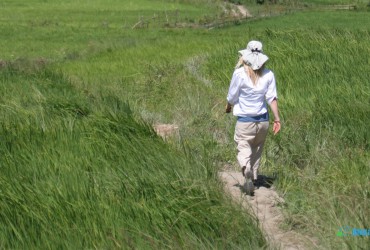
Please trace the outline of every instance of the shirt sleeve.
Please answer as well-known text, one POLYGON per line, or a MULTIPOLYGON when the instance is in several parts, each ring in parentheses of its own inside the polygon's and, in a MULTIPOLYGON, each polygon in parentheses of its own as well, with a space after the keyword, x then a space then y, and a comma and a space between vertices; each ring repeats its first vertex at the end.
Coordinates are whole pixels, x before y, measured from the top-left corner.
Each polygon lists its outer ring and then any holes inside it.
POLYGON ((228 93, 227 98, 228 103, 235 105, 239 100, 239 95, 241 83, 241 79, 235 71, 231 80, 229 89, 228 93))
POLYGON ((278 98, 277 95, 276 81, 273 73, 272 76, 267 87, 267 90, 265 96, 266 100, 268 103, 270 105, 273 100, 278 98))

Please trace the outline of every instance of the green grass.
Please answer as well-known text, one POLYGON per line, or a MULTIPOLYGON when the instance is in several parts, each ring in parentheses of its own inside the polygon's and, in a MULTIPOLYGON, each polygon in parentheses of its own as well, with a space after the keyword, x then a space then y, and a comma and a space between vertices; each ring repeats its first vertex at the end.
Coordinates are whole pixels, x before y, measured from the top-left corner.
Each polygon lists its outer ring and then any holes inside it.
MULTIPOLYGON (((367 239, 353 237, 344 239, 336 237, 335 233, 340 226, 347 225, 356 228, 368 228, 369 220, 369 161, 369 134, 366 127, 369 122, 369 85, 367 84, 369 61, 365 55, 369 53, 369 42, 363 37, 369 37, 369 30, 361 25, 370 17, 361 13, 328 13, 325 24, 318 26, 325 19, 319 12, 313 13, 298 13, 290 16, 253 23, 259 28, 269 27, 258 33, 249 30, 248 37, 257 38, 265 42, 265 51, 270 57, 269 66, 276 72, 280 97, 280 109, 284 120, 282 134, 274 139, 270 137, 265 156, 265 167, 270 175, 277 175, 278 179, 276 183, 287 201, 285 209, 288 227, 298 229, 307 234, 311 234, 320 239, 320 244, 330 248, 344 247, 351 248, 366 248, 367 239), (334 22, 338 16, 342 15, 342 22, 334 22), (310 28, 304 28, 304 22, 310 23, 310 28)), ((230 67, 230 63, 220 61, 222 57, 226 57, 227 53, 210 59, 210 74, 215 73, 213 69, 230 67)), ((216 80, 221 84, 228 79, 221 74, 216 80)))
POLYGON ((46 70, 27 74, 10 68, 1 71, 1 84, 4 95, 1 101, 1 156, 1 220, 4 226, 0 233, 3 248, 127 248, 131 246, 143 248, 168 248, 177 247, 216 248, 233 247, 248 244, 253 248, 265 244, 261 234, 253 228, 254 222, 237 208, 232 208, 223 196, 216 177, 216 173, 209 164, 200 163, 165 144, 148 125, 133 118, 131 108, 116 96, 103 91, 97 96, 88 96, 74 87, 69 80, 60 75, 46 70), (230 230, 237 227, 246 235, 255 235, 255 239, 247 240, 239 237, 241 232, 230 230), (234 213, 241 214, 235 217, 234 213))
POLYGON ((177 22, 189 21, 198 22, 206 16, 213 16, 219 11, 217 5, 207 1, 201 1, 197 4, 172 2, 158 0, 154 1, 143 0, 137 1, 120 1, 116 0, 102 1, 46 1, 33 0, 22 3, 18 1, 7 1, 1 4, 0 32, 8 39, 1 39, 1 59, 12 59, 20 57, 51 57, 58 59, 74 57, 77 52, 93 47, 97 43, 101 44, 124 40, 131 29, 140 19, 149 20, 155 15, 160 17, 162 27, 167 19, 170 23, 177 22), (178 17, 173 16, 175 10, 179 11, 178 17))
POLYGON ((336 5, 341 4, 345 5, 350 4, 355 4, 366 3, 369 1, 365 0, 311 0, 309 1, 302 1, 309 4, 313 4, 328 5, 336 5))
POLYGON ((236 165, 235 148, 232 138, 235 119, 224 114, 225 99, 237 52, 250 39, 261 39, 270 58, 269 66, 277 76, 283 130, 277 137, 269 135, 263 160, 262 173, 278 176, 275 184, 285 200, 286 228, 293 228, 306 235, 315 237, 322 248, 366 248, 367 239, 359 237, 336 237, 339 226, 369 228, 369 134, 366 127, 369 122, 369 46, 369 14, 359 11, 299 12, 288 15, 244 22, 221 29, 175 29, 167 27, 131 29, 140 15, 151 16, 159 11, 181 9, 182 21, 195 22, 203 20, 205 15, 217 17, 219 9, 208 0, 194 5, 196 1, 124 1, 94 2, 77 1, 34 1, 30 2, 10 1, 2 2, 0 28, 5 38, 0 40, 1 50, 0 73, 1 140, 0 217, 3 226, 0 232, 1 246, 5 248, 137 248, 256 249, 267 245, 256 226, 254 219, 230 202, 221 189, 217 174, 224 164, 236 165), (165 141, 156 136, 150 125, 156 123, 176 123, 180 128, 179 134, 165 141))
MULTIPOLYGON (((8 32, 8 38, 2 41, 3 55, 0 74, 1 89, 4 94, 0 99, 1 115, 1 210, 0 219, 3 226, 0 231, 1 247, 14 249, 31 248, 43 249, 52 248, 138 248, 142 249, 189 248, 203 249, 220 248, 261 247, 266 244, 254 220, 237 206, 233 206, 223 194, 218 182, 217 173, 207 161, 199 161, 185 142, 178 149, 163 142, 148 124, 135 114, 130 106, 129 94, 139 90, 134 82, 128 90, 120 86, 133 80, 130 75, 139 73, 143 69, 149 70, 160 66, 158 62, 177 60, 186 57, 186 50, 178 54, 176 49, 184 49, 166 43, 166 39, 157 38, 158 33, 147 34, 143 31, 122 30, 117 20, 109 19, 114 23, 108 30, 103 26, 94 26, 94 21, 107 16, 98 9, 103 5, 101 1, 95 1, 86 11, 79 12, 84 6, 83 2, 65 2, 66 10, 75 9, 67 23, 61 16, 54 15, 59 25, 25 25, 29 19, 37 23, 36 16, 45 21, 47 14, 53 11, 53 3, 29 5, 18 2, 7 3, 5 11, 23 11, 23 20, 12 20, 10 15, 2 23, 1 29, 8 32), (159 39, 157 43, 162 49, 171 48, 178 57, 160 56, 149 43, 159 39), (135 63, 139 66, 126 67, 138 52, 143 53, 135 63), (18 32, 10 32, 14 30, 22 32, 23 40, 18 32)), ((188 10, 190 5, 178 5, 188 10)), ((146 79, 142 72, 138 80, 146 79)))

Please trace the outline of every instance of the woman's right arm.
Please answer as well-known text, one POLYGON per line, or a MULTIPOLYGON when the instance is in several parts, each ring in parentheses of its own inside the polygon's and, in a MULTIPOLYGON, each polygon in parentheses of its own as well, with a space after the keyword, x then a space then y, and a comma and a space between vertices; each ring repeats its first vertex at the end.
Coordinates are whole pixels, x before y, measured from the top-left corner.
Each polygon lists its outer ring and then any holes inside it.
POLYGON ((227 96, 227 102, 226 109, 226 113, 230 113, 233 105, 238 102, 240 89, 240 80, 241 80, 237 73, 234 71, 230 84, 229 90, 227 96))

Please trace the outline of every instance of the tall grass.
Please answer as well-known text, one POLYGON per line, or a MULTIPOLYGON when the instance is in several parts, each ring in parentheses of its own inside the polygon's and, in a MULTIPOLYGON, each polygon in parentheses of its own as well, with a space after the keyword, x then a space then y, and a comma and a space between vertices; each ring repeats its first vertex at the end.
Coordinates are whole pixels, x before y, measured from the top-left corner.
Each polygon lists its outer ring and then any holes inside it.
POLYGON ((134 25, 142 18, 147 19, 158 16, 163 20, 168 19, 167 12, 178 10, 177 22, 192 22, 196 23, 208 16, 214 16, 219 12, 218 1, 194 1, 190 3, 183 3, 178 1, 146 0, 114 0, 102 1, 98 0, 88 1, 59 1, 53 0, 49 1, 33 0, 22 2, 16 0, 2 2, 0 12, 1 16, 0 25, 0 30, 3 36, 9 38, 0 40, 1 54, 1 59, 13 60, 19 57, 51 57, 56 60, 75 58, 76 54, 84 52, 89 53, 98 46, 109 43, 124 41, 134 25))
MULTIPOLYGON (((368 228, 369 220, 369 141, 370 137, 367 127, 370 111, 369 99, 370 87, 367 83, 369 62, 365 55, 369 53, 369 44, 367 39, 370 34, 368 30, 355 30, 327 28, 280 30, 267 28, 264 32, 250 32, 247 37, 264 41, 266 53, 271 57, 268 66, 275 71, 278 81, 279 101, 283 125, 282 133, 278 136, 269 138, 266 149, 264 168, 267 174, 277 176, 276 186, 287 201, 284 208, 287 217, 286 228, 295 229, 318 238, 319 246, 326 248, 366 248, 368 242, 366 238, 356 237, 340 238, 335 235, 340 227, 347 225, 352 228, 368 228)), ((228 80, 223 74, 213 74, 218 69, 229 67, 230 62, 221 61, 232 51, 236 51, 236 46, 232 46, 223 53, 209 57, 209 73, 216 76, 215 80, 222 85, 228 80)), ((232 146, 232 137, 230 137, 230 146, 232 146)))
MULTIPOLYGON (((225 198, 215 170, 208 160, 199 162, 194 152, 185 141, 176 148, 166 143, 155 134, 149 123, 141 118, 139 106, 148 97, 137 95, 144 92, 147 76, 143 73, 152 72, 153 83, 165 69, 161 64, 165 60, 169 66, 175 60, 186 57, 186 49, 179 53, 175 53, 179 49, 185 49, 174 44, 166 44, 162 36, 171 32, 121 31, 120 20, 109 18, 109 28, 95 23, 98 18, 107 18, 100 8, 107 5, 99 0, 85 7, 84 2, 63 2, 59 11, 65 9, 69 14, 68 22, 58 15, 49 15, 54 9, 56 2, 45 3, 34 1, 31 9, 31 3, 7 2, 1 29, 11 35, 1 43, 4 50, 0 66, 0 87, 3 94, 0 99, 1 115, 0 145, 1 167, 0 219, 3 226, 0 231, 1 247, 9 249, 22 249, 27 248, 48 249, 52 248, 85 249, 95 248, 152 249, 193 248, 199 249, 228 248, 262 248, 266 243, 253 218, 225 198), (162 56, 148 43, 156 40, 162 49, 171 48, 177 56, 162 56), (18 39, 18 32, 22 32, 28 39, 18 39), (12 10, 23 14, 15 17, 11 15, 12 10)), ((127 5, 122 5, 118 2, 111 2, 114 9, 124 6, 122 11, 114 12, 124 16, 127 5)), ((134 4, 148 4, 147 8, 152 11, 154 4, 166 4, 162 2, 142 1, 134 4)), ((187 10, 194 7, 173 3, 187 10)), ((199 153, 206 160, 207 150, 199 153)), ((147 108, 157 117, 159 113, 147 108)), ((170 66, 176 71, 180 67, 170 66)), ((148 106, 156 105, 152 100, 148 106)), ((136 16, 142 11, 134 11, 136 16)))
MULTIPOLYGON (((0 73, 1 140, 0 217, 3 226, 0 232, 1 245, 5 248, 205 248, 256 249, 267 245, 250 216, 231 204, 224 194, 216 173, 226 163, 235 165, 235 151, 232 139, 234 119, 224 114, 225 97, 238 50, 250 39, 261 39, 270 58, 269 66, 276 72, 283 129, 280 135, 268 139, 262 168, 265 174, 278 176, 276 185, 285 199, 286 226, 316 237, 323 248, 366 248, 366 239, 353 237, 341 238, 335 236, 338 227, 346 225, 361 228, 368 228, 369 184, 369 135, 365 126, 369 123, 368 46, 369 30, 362 24, 368 22, 368 15, 353 12, 303 13, 251 22, 223 29, 204 30, 180 29, 152 29, 134 30, 123 28, 120 17, 130 13, 133 23, 143 10, 163 9, 164 1, 141 1, 145 6, 128 1, 124 5, 119 1, 111 1, 109 5, 97 0, 92 3, 63 1, 62 8, 73 11, 68 22, 55 12, 56 2, 34 1, 34 9, 27 3, 14 1, 5 3, 2 13, 7 12, 0 26, 7 36, 1 43, 3 50, 0 73), (176 123, 181 127, 179 135, 164 143, 149 126, 153 122, 176 123), (40 25, 55 15, 54 25, 40 25), (37 25, 26 24, 37 17, 42 21, 37 25), (11 15, 14 10, 23 15, 11 15)), ((201 16, 208 1, 194 9, 184 1, 171 3, 197 17, 201 16)))
MULTIPOLYGON (((369 223, 369 196, 367 190, 369 190, 369 133, 366 128, 369 121, 369 86, 366 82, 369 75, 364 73, 369 66, 369 62, 363 55, 369 53, 369 44, 361 39, 369 36, 369 31, 327 30, 319 30, 308 34, 302 31, 292 34, 276 34, 284 43, 276 53, 282 55, 290 54, 288 61, 282 56, 273 64, 281 78, 281 94, 284 120, 286 128, 284 137, 279 138, 275 148, 270 148, 269 152, 273 155, 277 156, 276 161, 289 168, 282 170, 285 181, 279 182, 283 191, 288 199, 293 195, 292 204, 288 204, 288 210, 293 213, 291 226, 304 228, 307 224, 312 227, 311 231, 321 231, 325 234, 332 236, 328 242, 329 246, 333 247, 338 243, 343 243, 342 239, 335 239, 333 232, 343 225, 348 225, 355 228, 366 228, 369 223), (295 177, 288 173, 294 168, 295 177), (296 68, 292 65, 302 65, 296 68), (327 222, 322 226, 322 220, 327 222), (290 71, 294 68, 294 74, 290 71)), ((345 241, 351 246, 366 246, 366 240, 354 237, 345 241)))
POLYGON ((0 232, 1 243, 4 248, 189 248, 222 248, 249 245, 254 248, 265 244, 262 235, 252 227, 254 222, 237 208, 230 207, 223 196, 214 171, 208 165, 204 165, 165 144, 147 124, 133 118, 131 108, 114 95, 107 95, 103 92, 95 96, 88 96, 73 87, 68 79, 47 70, 42 70, 29 74, 8 68, 1 70, 1 88, 5 94, 1 101, 1 196, 0 200, 1 208, 0 219, 3 226, 0 232))
MULTIPOLYGON (((367 129, 369 109, 368 100, 369 87, 366 83, 368 76, 367 70, 369 63, 364 55, 368 54, 368 42, 369 31, 360 24, 368 19, 361 13, 350 13, 344 18, 342 13, 330 13, 324 18, 320 12, 308 14, 296 14, 279 19, 262 21, 222 30, 206 32, 171 31, 172 41, 164 41, 157 39, 153 46, 143 48, 135 53, 140 58, 153 58, 147 67, 138 68, 139 74, 122 83, 126 87, 135 83, 137 90, 131 94, 140 96, 137 105, 143 116, 152 121, 174 122, 181 125, 182 137, 201 161, 208 161, 217 168, 226 162, 235 164, 235 155, 232 135, 234 119, 223 116, 224 98, 236 58, 236 51, 243 47, 247 39, 261 39, 264 43, 266 52, 270 57, 269 65, 277 74, 281 112, 284 121, 282 135, 275 137, 270 137, 267 145, 264 165, 265 173, 279 177, 276 183, 287 202, 285 208, 287 219, 285 227, 293 228, 316 238, 321 247, 366 247, 366 239, 353 237, 345 239, 335 236, 340 226, 347 225, 356 228, 367 228, 369 202, 368 147, 369 135, 367 129), (185 41, 177 40, 177 35, 192 38, 185 41), (161 48, 160 59, 156 60, 156 51, 161 48), (302 29, 302 25, 311 25, 310 29, 302 29), (203 38, 208 45, 201 48, 203 38), (190 46, 194 41, 198 46, 190 46), (218 37, 217 41, 213 40, 214 35, 218 37), (341 22, 334 21, 341 17, 341 22), (192 56, 193 51, 199 54, 192 56), (205 152, 205 157, 200 155, 205 152), (323 204, 327 209, 323 210, 323 204)), ((117 58, 105 54, 99 58, 100 65, 94 64, 97 68, 104 68, 104 59, 108 62, 126 60, 124 56, 117 58)))

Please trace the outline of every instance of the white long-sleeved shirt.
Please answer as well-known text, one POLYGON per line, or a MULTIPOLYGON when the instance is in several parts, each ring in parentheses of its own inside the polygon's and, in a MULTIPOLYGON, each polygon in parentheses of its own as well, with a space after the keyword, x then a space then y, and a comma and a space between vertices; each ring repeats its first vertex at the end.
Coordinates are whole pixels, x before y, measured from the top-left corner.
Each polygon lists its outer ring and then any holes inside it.
POLYGON ((268 111, 266 103, 270 104, 277 96, 276 83, 274 73, 268 69, 264 69, 262 76, 258 80, 257 84, 254 86, 252 81, 245 71, 244 66, 235 70, 232 77, 227 97, 227 101, 234 106, 233 111, 234 116, 247 117, 251 117, 261 115, 268 111))

